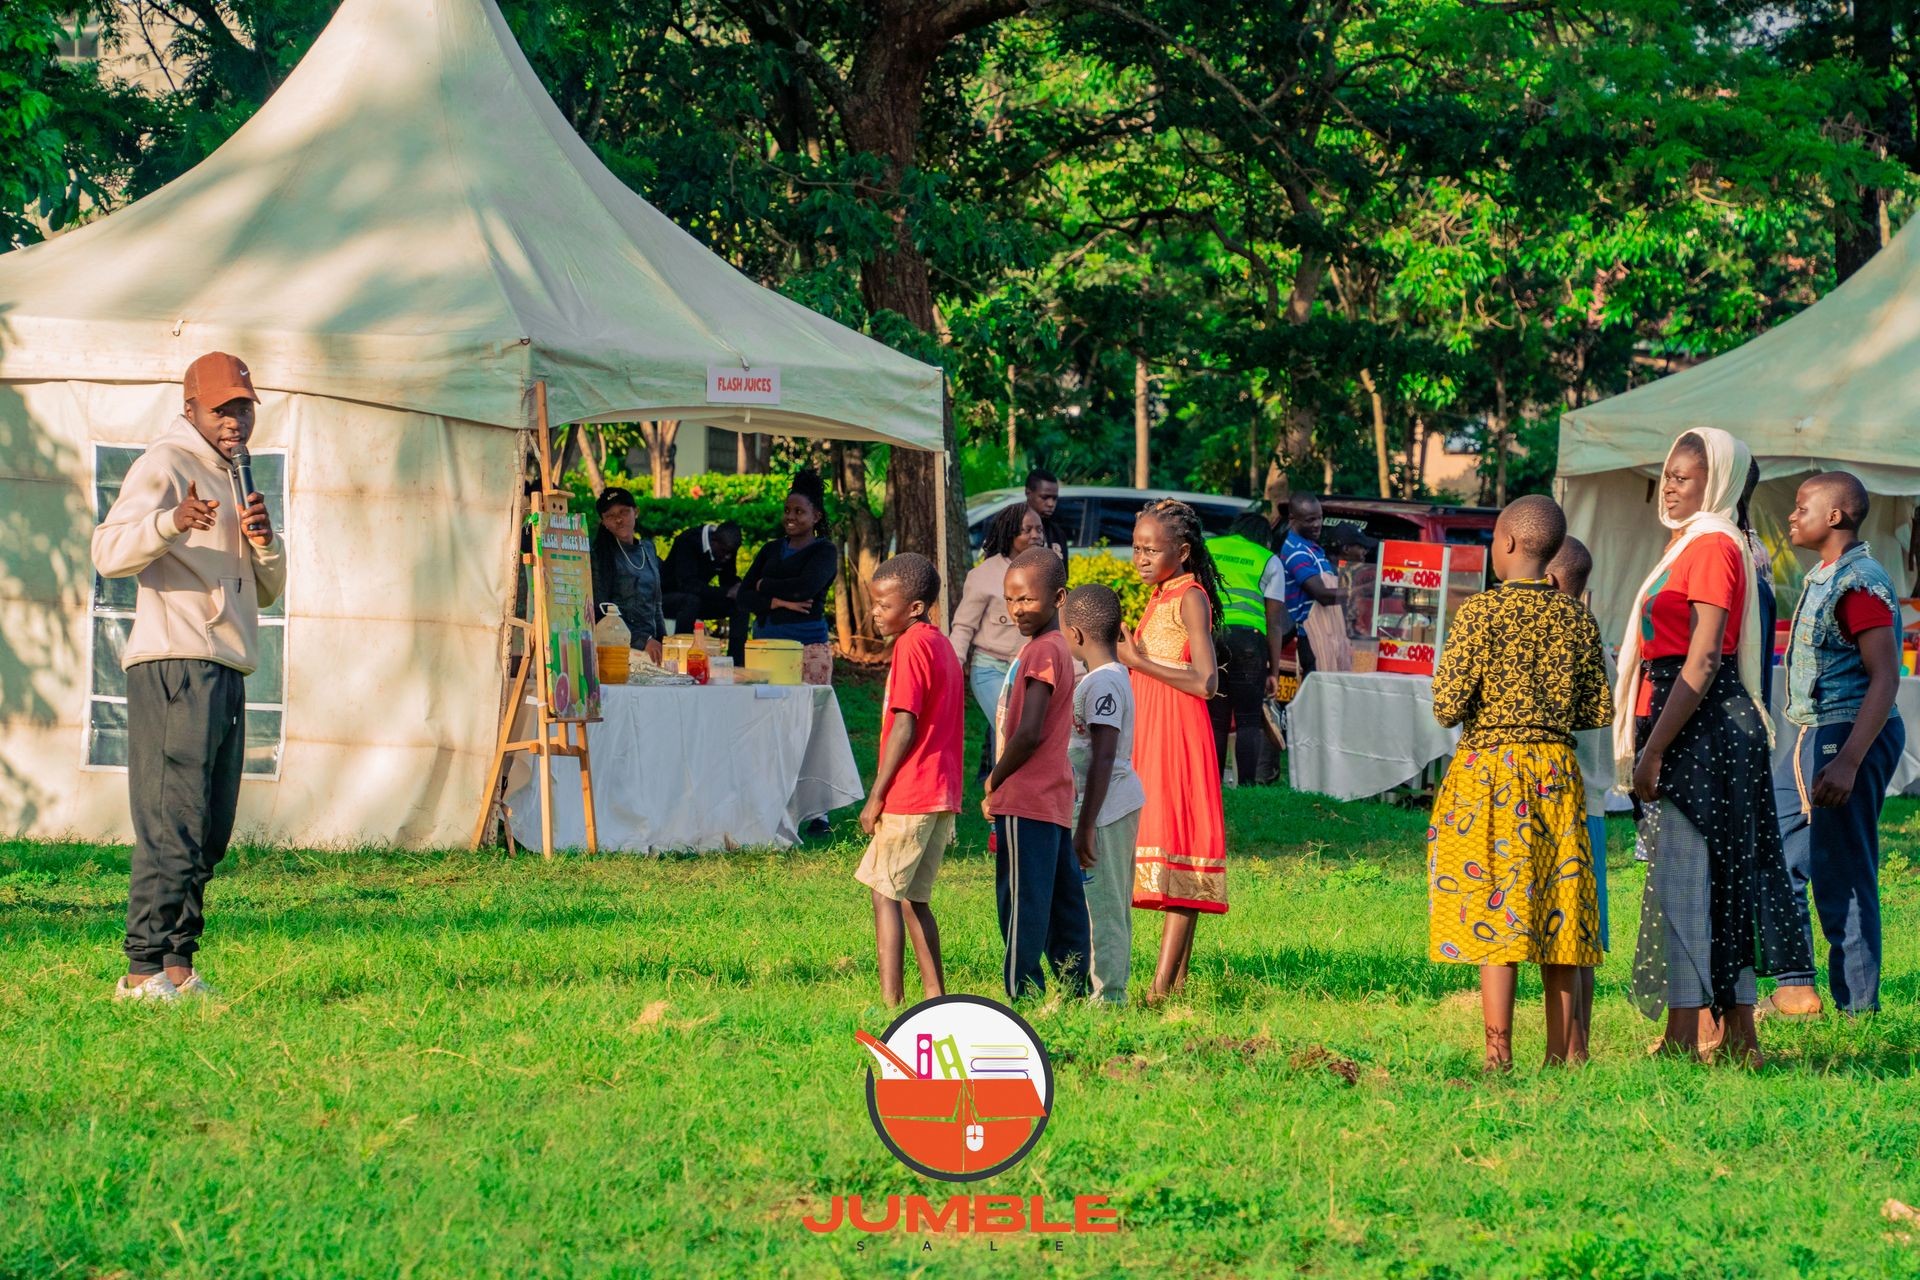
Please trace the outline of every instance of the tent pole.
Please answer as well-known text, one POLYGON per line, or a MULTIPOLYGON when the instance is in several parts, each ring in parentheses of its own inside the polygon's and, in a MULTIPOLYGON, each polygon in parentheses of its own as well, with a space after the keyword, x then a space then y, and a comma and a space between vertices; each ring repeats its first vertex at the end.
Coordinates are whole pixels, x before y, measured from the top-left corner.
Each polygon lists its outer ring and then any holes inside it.
POLYGON ((935 478, 937 555, 936 561, 941 587, 942 619, 947 626, 951 626, 951 611, 949 607, 953 591, 949 570, 948 523, 949 456, 944 448, 936 456, 935 478))

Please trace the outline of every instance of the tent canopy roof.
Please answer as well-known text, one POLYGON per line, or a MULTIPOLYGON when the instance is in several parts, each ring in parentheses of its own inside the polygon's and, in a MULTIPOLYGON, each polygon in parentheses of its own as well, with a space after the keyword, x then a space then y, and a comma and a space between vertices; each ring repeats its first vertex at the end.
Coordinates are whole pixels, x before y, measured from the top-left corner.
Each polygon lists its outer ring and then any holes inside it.
POLYGON ((1920 494, 1920 309, 1920 220, 1913 221, 1888 247, 1816 305, 1744 345, 1690 369, 1571 413, 1562 418, 1558 475, 1568 477, 1620 470, 1658 468, 1676 436, 1693 427, 1720 427, 1744 439, 1769 475, 1844 465, 1879 493, 1920 494))
POLYGON ((247 359, 261 389, 325 395, 510 427, 527 426, 531 382, 547 379, 552 422, 677 417, 784 434, 827 435, 941 448, 943 374, 747 280, 620 182, 567 125, 514 40, 493 0, 346 0, 307 56, 256 115, 204 163, 142 201, 51 242, 0 256, 0 379, 175 382, 198 353, 225 348, 247 359), (708 368, 778 368, 779 404, 709 404, 708 368))

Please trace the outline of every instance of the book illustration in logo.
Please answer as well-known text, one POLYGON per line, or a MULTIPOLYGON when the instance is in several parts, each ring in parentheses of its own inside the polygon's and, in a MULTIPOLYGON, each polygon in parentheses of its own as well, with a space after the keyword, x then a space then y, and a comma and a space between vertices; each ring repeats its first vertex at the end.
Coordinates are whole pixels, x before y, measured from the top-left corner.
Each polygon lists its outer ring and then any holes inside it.
POLYGON ((872 1053, 868 1083, 869 1111, 878 1134, 897 1158, 919 1173, 949 1181, 969 1181, 990 1176, 1013 1166, 1030 1151, 1044 1129, 1051 1108, 1052 1078, 1044 1048, 1029 1025, 1005 1005, 974 996, 949 996, 927 1001, 904 1013, 881 1038, 859 1030, 855 1038, 872 1053))

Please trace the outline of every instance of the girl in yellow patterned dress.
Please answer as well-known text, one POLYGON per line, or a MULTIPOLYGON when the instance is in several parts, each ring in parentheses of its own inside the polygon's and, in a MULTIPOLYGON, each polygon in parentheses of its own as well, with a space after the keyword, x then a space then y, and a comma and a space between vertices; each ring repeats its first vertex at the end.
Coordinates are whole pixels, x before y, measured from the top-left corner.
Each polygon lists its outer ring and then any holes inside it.
POLYGON ((1585 607, 1554 590, 1545 570, 1567 534, 1564 513, 1550 498, 1521 497, 1502 512, 1493 534, 1493 568, 1502 585, 1468 600, 1450 624, 1433 687, 1435 717, 1443 726, 1465 725, 1455 755, 1435 800, 1428 836, 1430 957, 1435 961, 1479 965, 1487 1070, 1511 1068, 1511 1032, 1518 964, 1541 964, 1546 996, 1548 1063, 1586 1061, 1588 1030, 1582 1008, 1580 970, 1601 962, 1597 888, 1586 824, 1584 787, 1573 734, 1612 723, 1612 703, 1597 626, 1585 607))

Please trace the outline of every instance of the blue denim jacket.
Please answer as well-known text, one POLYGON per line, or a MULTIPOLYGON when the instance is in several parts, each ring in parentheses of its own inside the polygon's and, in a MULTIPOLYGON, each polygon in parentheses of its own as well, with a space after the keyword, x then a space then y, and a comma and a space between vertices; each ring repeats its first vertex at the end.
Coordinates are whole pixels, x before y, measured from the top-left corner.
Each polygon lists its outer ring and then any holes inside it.
POLYGON ((1848 591, 1864 588, 1887 604, 1897 620, 1899 611, 1890 575, 1869 555, 1867 544, 1861 541, 1830 565, 1821 565, 1808 574, 1795 612, 1786 663, 1788 678, 1787 719, 1798 726, 1820 726, 1852 722, 1856 718, 1870 682, 1857 645, 1845 638, 1837 616, 1838 606, 1848 591))

